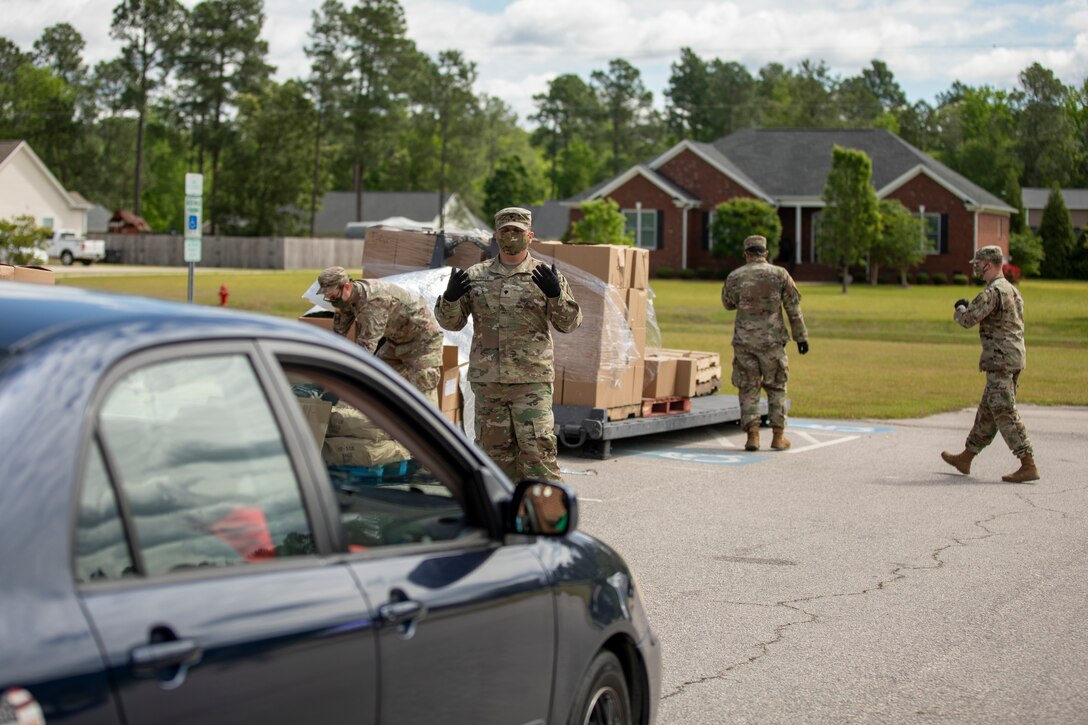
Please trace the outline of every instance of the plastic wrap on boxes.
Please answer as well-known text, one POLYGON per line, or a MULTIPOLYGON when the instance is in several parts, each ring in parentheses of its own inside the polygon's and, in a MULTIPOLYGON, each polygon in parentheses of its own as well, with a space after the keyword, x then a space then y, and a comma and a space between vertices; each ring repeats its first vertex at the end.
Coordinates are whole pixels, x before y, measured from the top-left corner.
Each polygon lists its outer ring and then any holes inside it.
POLYGON ((491 233, 484 230, 452 230, 438 231, 427 229, 404 229, 382 226, 375 226, 367 229, 362 256, 362 273, 365 278, 387 277, 440 266, 466 268, 485 259, 491 246, 491 233))

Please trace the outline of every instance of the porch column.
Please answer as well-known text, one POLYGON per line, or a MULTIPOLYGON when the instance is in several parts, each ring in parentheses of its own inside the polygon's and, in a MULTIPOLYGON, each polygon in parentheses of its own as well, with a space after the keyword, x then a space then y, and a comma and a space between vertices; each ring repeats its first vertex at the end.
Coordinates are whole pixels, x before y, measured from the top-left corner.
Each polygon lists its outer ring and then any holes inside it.
POLYGON ((681 269, 687 269, 688 230, 688 212, 689 208, 686 204, 682 206, 682 228, 681 251, 681 269))

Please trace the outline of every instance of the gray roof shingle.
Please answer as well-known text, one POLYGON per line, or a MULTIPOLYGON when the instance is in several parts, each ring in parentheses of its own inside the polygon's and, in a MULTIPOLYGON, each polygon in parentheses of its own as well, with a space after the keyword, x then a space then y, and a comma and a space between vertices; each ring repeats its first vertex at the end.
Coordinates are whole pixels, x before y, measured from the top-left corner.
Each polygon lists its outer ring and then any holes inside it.
MULTIPOLYGON (((1022 202, 1025 209, 1045 209, 1049 197, 1050 188, 1023 187, 1022 192, 1022 202)), ((1088 189, 1060 189, 1063 199, 1068 210, 1088 210, 1088 189)))

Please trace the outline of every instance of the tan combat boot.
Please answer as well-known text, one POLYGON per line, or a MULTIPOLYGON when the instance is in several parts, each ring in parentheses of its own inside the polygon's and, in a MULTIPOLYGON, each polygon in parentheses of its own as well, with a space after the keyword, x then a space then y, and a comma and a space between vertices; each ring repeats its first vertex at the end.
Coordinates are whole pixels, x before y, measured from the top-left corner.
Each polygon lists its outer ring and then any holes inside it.
POLYGON ((976 454, 970 451, 965 449, 961 454, 952 454, 946 451, 941 452, 941 456, 944 461, 954 467, 961 473, 965 475, 969 475, 972 462, 976 454))
POLYGON ((1040 477, 1032 455, 1027 455, 1020 459, 1021 465, 1017 471, 1002 476, 1002 480, 1006 482, 1023 483, 1034 481, 1039 479, 1040 477))
POLYGON ((756 421, 748 425, 747 434, 747 439, 745 445, 745 451, 758 451, 760 446, 759 439, 759 431, 760 423, 756 421))
POLYGON ((771 444, 772 449, 777 450, 785 450, 790 448, 791 444, 789 440, 784 437, 784 427, 773 427, 773 436, 771 444))

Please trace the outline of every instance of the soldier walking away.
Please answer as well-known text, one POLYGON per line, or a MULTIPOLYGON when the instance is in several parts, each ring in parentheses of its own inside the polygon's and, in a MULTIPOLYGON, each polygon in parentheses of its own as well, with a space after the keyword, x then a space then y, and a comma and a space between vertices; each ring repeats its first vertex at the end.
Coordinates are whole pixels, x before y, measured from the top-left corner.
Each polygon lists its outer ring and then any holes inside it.
POLYGON ((725 309, 737 311, 732 342, 734 353, 731 383, 737 388, 741 410, 741 428, 747 432, 746 451, 759 450, 759 394, 761 386, 767 393, 768 416, 773 430, 772 450, 786 450, 792 445, 784 435, 786 424, 785 402, 789 369, 785 346, 789 339, 781 314, 784 307, 789 320, 791 333, 801 355, 807 354, 809 347, 806 328, 800 306, 801 296, 789 272, 767 261, 767 243, 764 236, 754 235, 745 239, 744 246, 746 264, 732 271, 728 276, 722 290, 722 302, 725 309))
POLYGON ((394 284, 380 280, 352 280, 343 267, 335 266, 324 269, 318 277, 319 292, 335 307, 333 330, 344 337, 355 323, 355 342, 387 363, 421 392, 431 402, 438 406, 438 387, 441 377, 443 337, 441 331, 423 299, 394 284))
POLYGON ((455 331, 463 328, 471 314, 474 323, 467 376, 475 398, 475 437, 480 446, 513 481, 529 477, 560 481, 552 406, 554 377, 553 346, 549 323, 562 333, 573 332, 582 321, 582 313, 566 281, 556 268, 532 257, 527 250, 532 238, 530 210, 513 207, 500 210, 494 217, 499 256, 464 270, 453 268, 446 291, 436 300, 434 311, 440 326, 455 331))
POLYGON ((967 437, 964 452, 954 455, 945 450, 941 455, 943 460, 964 474, 969 474, 972 461, 994 438, 998 430, 1012 452, 1020 461, 1019 470, 1001 477, 1006 482, 1024 483, 1039 480, 1030 439, 1016 407, 1016 394, 1020 374, 1026 364, 1026 350, 1023 337, 1024 326, 1023 301, 1018 291, 1002 274, 1003 251, 997 246, 985 246, 977 251, 971 261, 975 277, 983 280, 987 285, 969 304, 965 298, 955 301, 954 320, 966 329, 978 324, 982 350, 978 369, 986 374, 986 382, 972 429, 967 437))

